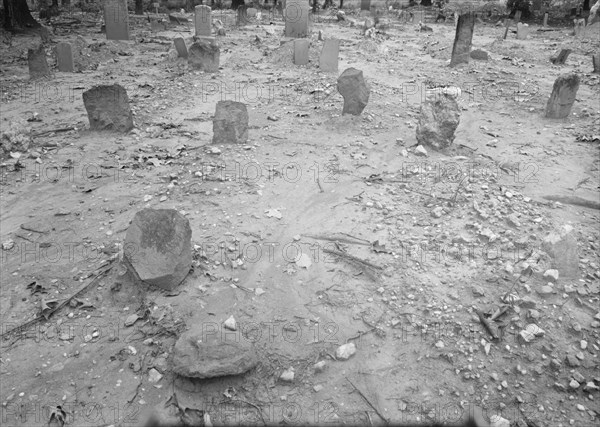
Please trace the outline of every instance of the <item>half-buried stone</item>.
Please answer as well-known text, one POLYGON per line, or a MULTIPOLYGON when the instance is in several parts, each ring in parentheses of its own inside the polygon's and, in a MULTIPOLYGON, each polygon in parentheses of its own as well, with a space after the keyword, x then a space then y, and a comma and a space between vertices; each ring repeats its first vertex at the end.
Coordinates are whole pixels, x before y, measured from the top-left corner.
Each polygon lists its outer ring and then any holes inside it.
POLYGON ((213 121, 213 144, 225 144, 229 143, 242 144, 246 142, 248 138, 248 114, 246 105, 242 103, 234 101, 218 101, 216 107, 215 115, 213 121))
POLYGON ((223 334, 217 331, 207 330, 201 321, 190 330, 181 335, 174 346, 172 362, 173 372, 181 376, 193 378, 209 378, 232 375, 239 375, 255 367, 259 361, 250 340, 242 336, 223 334))
POLYGON ((171 209, 144 209, 136 213, 127 231, 124 243, 125 256, 139 278, 147 283, 167 290, 171 290, 181 283, 190 271, 192 261, 191 240, 191 228, 188 220, 175 210, 171 209))
POLYGON ((455 137, 455 132, 459 124, 460 118, 460 110, 457 101, 450 95, 443 94, 433 100, 426 100, 421 106, 419 119, 416 131, 416 138, 419 143, 426 146, 431 146, 437 149, 442 149, 448 147, 453 141, 455 137))
POLYGON ((188 63, 190 67, 196 69, 211 73, 217 72, 219 68, 220 58, 220 50, 219 46, 215 40, 207 38, 208 39, 200 39, 191 45, 188 51, 188 63))
POLYGON ((370 93, 370 89, 364 79, 362 71, 354 68, 348 68, 340 75, 337 81, 337 89, 344 99, 344 102, 342 114, 360 115, 368 103, 370 93))
POLYGON ((111 130, 121 132, 127 132, 134 127, 132 113, 129 104, 129 100, 125 89, 117 84, 112 85, 100 85, 83 92, 83 101, 87 112, 91 130, 111 130))

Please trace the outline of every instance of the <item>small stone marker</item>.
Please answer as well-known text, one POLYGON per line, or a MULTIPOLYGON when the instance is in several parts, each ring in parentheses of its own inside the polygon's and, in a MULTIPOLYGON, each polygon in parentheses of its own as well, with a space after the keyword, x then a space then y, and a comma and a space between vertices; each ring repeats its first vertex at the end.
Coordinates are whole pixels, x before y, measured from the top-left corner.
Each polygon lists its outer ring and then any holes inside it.
POLYGON ((47 62, 45 48, 41 45, 36 49, 28 49, 28 60, 29 74, 31 79, 36 79, 51 75, 47 62))
POLYGON ((220 49, 217 43, 214 39, 200 39, 191 45, 188 51, 188 64, 193 68, 205 71, 205 72, 212 73, 217 72, 219 68, 220 58, 220 49))
POLYGON ((247 17, 252 18, 256 17, 257 13, 257 9, 251 7, 246 10, 246 13, 247 17))
POLYGON ((213 121, 213 135, 212 144, 227 144, 231 143, 238 144, 245 144, 248 138, 248 114, 246 104, 234 101, 218 101, 216 107, 215 115, 213 121))
POLYGON ((571 49, 561 49, 561 50, 558 55, 554 56, 551 58, 551 62, 555 65, 564 65, 568 57, 572 51, 571 49))
POLYGON ((295 39, 294 44, 293 61, 295 65, 307 65, 309 61, 309 49, 310 41, 307 39, 295 39))
POLYGON ((174 209, 144 209, 136 213, 127 231, 123 246, 130 249, 125 252, 125 257, 140 279, 145 282, 167 290, 172 290, 183 281, 190 271, 192 261, 191 238, 192 233, 189 220, 174 209))
POLYGON ((489 58, 489 53, 485 51, 480 49, 476 49, 476 50, 471 51, 470 56, 472 59, 477 60, 487 61, 489 58))
POLYGON ((543 23, 543 27, 546 27, 548 24, 548 12, 546 12, 545 14, 544 12, 543 23))
POLYGON ((574 22, 574 33, 575 37, 580 37, 584 35, 585 31, 586 24, 585 23, 585 19, 575 19, 574 22))
POLYGON ((600 54, 596 55, 593 55, 592 57, 593 69, 593 73, 597 73, 600 74, 600 54))
POLYGON ((83 92, 83 101, 87 112, 91 130, 112 130, 120 132, 127 132, 134 127, 132 113, 129 104, 129 100, 125 89, 121 85, 115 84, 113 85, 100 85, 83 92))
POLYGON ((568 117, 570 113, 572 106, 575 101, 577 92, 579 87, 579 78, 575 73, 561 75, 557 78, 553 86, 553 90, 546 107, 545 117, 559 119, 568 117))
POLYGON ((456 100, 451 96, 444 94, 440 97, 438 97, 434 100, 427 100, 421 104, 419 120, 417 125, 416 134, 416 138, 420 145, 432 146, 437 149, 442 149, 448 147, 453 141, 455 137, 455 132, 459 124, 460 118, 460 109, 456 100))
POLYGON ((371 7, 371 0, 361 0, 361 6, 360 10, 363 11, 369 11, 371 7))
POLYGON ((184 58, 188 58, 188 53, 186 45, 184 39, 181 37, 179 37, 174 39, 174 44, 178 54, 178 57, 184 58))
POLYGON ((338 61, 340 40, 336 39, 327 39, 324 43, 319 60, 319 66, 322 71, 327 72, 338 72, 338 61))
POLYGON ((458 64, 469 62, 470 53, 472 42, 473 33, 475 21, 475 13, 466 13, 461 15, 460 15, 456 29, 456 33, 452 53, 450 65, 452 67, 458 64))
POLYGON ((522 40, 528 39, 527 38, 529 33, 529 29, 528 25, 520 22, 518 23, 517 24, 517 39, 522 40))
POLYGON ((302 38, 307 37, 309 26, 309 12, 310 8, 307 0, 286 0, 284 19, 285 21, 285 37, 302 38))
POLYGON ((370 93, 370 89, 364 79, 362 71, 354 68, 348 68, 341 74, 337 80, 337 89, 344 99, 342 115, 345 114, 360 115, 366 106, 367 105, 370 93))
POLYGON ((568 225, 564 225, 558 229, 551 232, 542 240, 542 245, 541 249, 549 255, 552 259, 552 268, 557 269, 562 279, 577 279, 580 273, 579 264, 578 243, 572 226, 568 225))
POLYGON ((106 31, 106 36, 107 40, 129 40, 128 15, 127 0, 107 0, 107 1, 104 7, 104 12, 106 31))
POLYGON ((211 36, 212 26, 211 7, 206 5, 199 5, 195 7, 195 36, 211 36))
POLYGON ((247 9, 245 5, 240 5, 237 10, 237 14, 236 25, 241 26, 246 25, 248 21, 247 16, 247 9))
POLYGON ((57 61, 58 70, 62 72, 74 72, 74 64, 71 44, 69 43, 61 42, 56 45, 57 61))

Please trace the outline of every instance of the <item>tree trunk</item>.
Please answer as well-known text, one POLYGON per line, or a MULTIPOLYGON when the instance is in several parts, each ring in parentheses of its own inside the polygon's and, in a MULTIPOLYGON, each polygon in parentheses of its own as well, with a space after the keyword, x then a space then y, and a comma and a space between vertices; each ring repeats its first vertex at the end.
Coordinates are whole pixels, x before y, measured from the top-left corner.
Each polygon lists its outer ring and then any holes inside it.
POLYGON ((312 10, 313 14, 317 14, 318 12, 318 0, 313 0, 312 6, 312 10))
POLYGON ((135 0, 135 14, 138 15, 142 15, 144 14, 143 5, 143 0, 135 0))
POLYGON ((4 25, 7 30, 14 31, 18 29, 39 28, 42 26, 32 17, 28 6, 26 0, 3 0, 4 12, 4 25))
POLYGON ((340 4, 339 9, 342 9, 343 7, 343 1, 345 0, 340 0, 340 4))

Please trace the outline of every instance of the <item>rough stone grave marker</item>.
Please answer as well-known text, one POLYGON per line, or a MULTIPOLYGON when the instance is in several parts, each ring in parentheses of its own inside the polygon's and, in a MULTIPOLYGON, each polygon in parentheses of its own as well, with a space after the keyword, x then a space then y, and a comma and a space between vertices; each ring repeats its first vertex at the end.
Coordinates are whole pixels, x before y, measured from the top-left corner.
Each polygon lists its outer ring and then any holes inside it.
POLYGON ((211 7, 206 5, 199 5, 195 7, 195 36, 211 36, 212 26, 211 7))
POLYGON ((370 89, 364 79, 362 71, 354 68, 348 68, 340 75, 337 81, 337 89, 344 99, 342 115, 345 114, 360 115, 366 106, 367 105, 370 93, 370 89))
POLYGON ((551 62, 555 65, 564 65, 568 57, 572 51, 571 49, 560 49, 562 50, 558 53, 559 54, 550 58, 551 62))
POLYGON ((593 72, 596 73, 600 74, 600 54, 596 55, 593 55, 592 58, 593 67, 593 72))
POLYGON ((234 101, 218 101, 216 107, 215 115, 213 121, 213 135, 212 144, 223 144, 230 143, 241 144, 246 143, 248 136, 248 114, 246 104, 234 101))
POLYGON ((585 19, 575 19, 574 22, 574 33, 575 37, 580 37, 584 35, 585 31, 586 24, 585 23, 585 19))
POLYGON ((106 30, 106 36, 107 40, 129 40, 128 13, 127 4, 127 0, 107 0, 107 1, 104 7, 104 14, 106 30))
POLYGON ((134 127, 132 113, 129 104, 129 100, 125 89, 121 85, 115 84, 113 85, 100 85, 83 92, 83 101, 87 112, 91 130, 112 130, 120 132, 127 132, 134 127))
POLYGON ((419 120, 417 125, 416 134, 416 138, 420 145, 431 146, 437 149, 442 149, 451 145, 455 137, 455 133, 460 121, 460 108, 455 98, 449 95, 442 94, 442 96, 427 100, 421 104, 419 120))
POLYGON ((184 58, 188 58, 188 53, 186 45, 184 39, 181 37, 179 37, 174 39, 174 44, 178 54, 178 57, 184 58))
POLYGON ((528 39, 527 38, 529 33, 529 29, 528 25, 520 22, 518 23, 517 24, 517 39, 522 40, 528 39))
POLYGON ((247 7, 244 5, 240 5, 237 10, 236 25, 239 26, 243 26, 247 24, 248 22, 247 11, 247 7))
POLYGON ((544 13, 543 22, 543 27, 546 27, 548 24, 548 12, 546 12, 544 13))
POLYGON ((72 47, 70 43, 61 42, 56 45, 57 61, 58 70, 62 72, 74 72, 74 63, 73 56, 72 47))
POLYGON ((459 64, 469 62, 475 19, 475 13, 465 13, 459 17, 452 53, 450 65, 452 67, 459 64))
POLYGON ((220 58, 220 49, 217 43, 214 39, 210 40, 201 38, 190 46, 188 53, 188 63, 191 68, 202 70, 209 73, 217 72, 219 68, 220 58))
POLYGON ((36 49, 28 49, 28 62, 29 74, 31 79, 36 79, 51 75, 47 62, 46 56, 46 52, 42 44, 36 49))
POLYGON ((285 20, 285 37, 302 38, 308 36, 309 24, 309 7, 308 0, 287 0, 286 2, 284 18, 285 20))
POLYGON ((547 103, 545 114, 545 117, 559 119, 565 118, 569 116, 572 106, 575 101, 577 92, 579 87, 579 77, 573 73, 572 73, 559 76, 554 83, 552 93, 547 103))
POLYGON ((309 49, 310 41, 307 39, 295 39, 293 46, 294 49, 293 54, 293 61, 295 65, 307 65, 309 61, 309 49))
POLYGON ((338 72, 338 65, 339 49, 340 41, 337 39, 328 39, 325 40, 319 60, 319 66, 322 71, 327 72, 338 72))

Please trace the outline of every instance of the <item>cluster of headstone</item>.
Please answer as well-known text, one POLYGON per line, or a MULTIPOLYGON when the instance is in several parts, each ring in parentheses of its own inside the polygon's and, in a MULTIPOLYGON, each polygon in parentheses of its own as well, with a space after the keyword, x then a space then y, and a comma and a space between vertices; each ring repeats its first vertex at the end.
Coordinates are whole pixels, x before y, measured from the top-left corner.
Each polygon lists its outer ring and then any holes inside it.
MULTIPOLYGON (((338 62, 340 41, 337 39, 326 39, 323 44, 319 59, 319 68, 325 72, 338 72, 338 62)), ((293 63, 296 65, 307 65, 309 61, 309 55, 310 41, 307 39, 295 39, 293 42, 293 63)))

